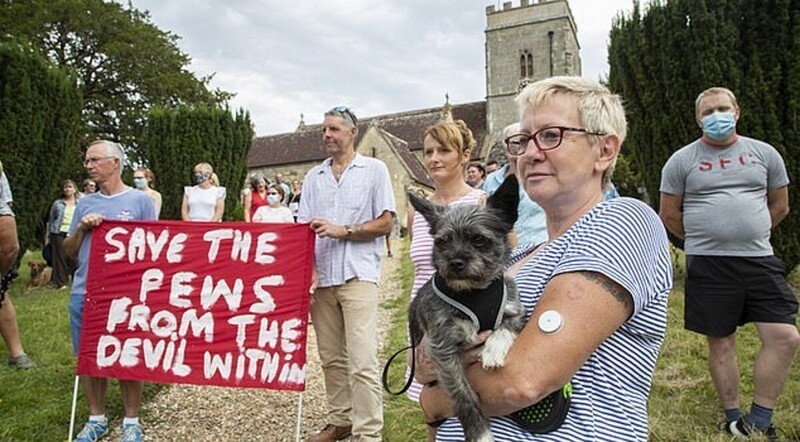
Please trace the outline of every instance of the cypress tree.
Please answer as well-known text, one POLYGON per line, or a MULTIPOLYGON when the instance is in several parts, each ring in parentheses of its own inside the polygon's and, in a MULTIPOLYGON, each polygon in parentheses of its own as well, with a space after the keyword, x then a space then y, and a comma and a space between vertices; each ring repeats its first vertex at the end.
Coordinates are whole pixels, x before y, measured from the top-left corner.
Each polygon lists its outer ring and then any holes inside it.
POLYGON ((176 109, 154 108, 149 112, 143 146, 150 167, 160 184, 159 189, 163 197, 162 219, 180 219, 184 186, 191 186, 191 171, 197 163, 206 162, 211 164, 220 181, 221 186, 226 187, 227 193, 223 220, 233 220, 233 214, 239 202, 239 192, 246 176, 246 157, 252 140, 253 134, 249 113, 239 110, 235 115, 228 109, 201 107, 180 107, 176 109))
POLYGON ((41 246, 45 235, 45 224, 51 203, 60 194, 61 182, 68 178, 77 179, 82 171, 80 164, 79 135, 83 130, 81 119, 82 97, 75 77, 51 64, 33 50, 20 43, 0 44, 0 158, 8 175, 12 189, 20 247, 22 251, 41 246))

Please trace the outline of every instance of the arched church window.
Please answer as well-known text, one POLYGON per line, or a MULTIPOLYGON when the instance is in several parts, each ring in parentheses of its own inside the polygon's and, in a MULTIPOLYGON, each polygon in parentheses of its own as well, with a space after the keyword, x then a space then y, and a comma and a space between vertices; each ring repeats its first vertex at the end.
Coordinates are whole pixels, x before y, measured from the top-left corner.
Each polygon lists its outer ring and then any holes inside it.
POLYGON ((533 79, 533 60, 531 52, 528 50, 523 50, 520 56, 520 61, 519 65, 520 69, 520 79, 533 79))

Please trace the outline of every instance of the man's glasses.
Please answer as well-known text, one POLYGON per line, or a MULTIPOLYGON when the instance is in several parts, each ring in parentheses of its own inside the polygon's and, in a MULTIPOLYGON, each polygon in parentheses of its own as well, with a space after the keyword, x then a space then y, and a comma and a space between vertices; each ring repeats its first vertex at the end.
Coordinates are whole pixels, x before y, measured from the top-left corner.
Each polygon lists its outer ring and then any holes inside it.
POLYGON ((358 125, 357 124, 357 118, 350 109, 344 106, 338 106, 329 110, 325 115, 336 115, 346 119, 354 126, 358 125))
POLYGON ((517 134, 509 136, 505 140, 505 146, 507 151, 510 155, 517 156, 523 155, 527 149, 531 140, 532 140, 538 149, 542 151, 547 151, 555 149, 562 144, 564 132, 568 131, 575 132, 581 132, 590 135, 603 136, 608 134, 597 132, 591 132, 586 129, 558 126, 551 126, 540 130, 532 134, 517 134))
POLYGON ((94 164, 101 160, 114 158, 116 157, 110 156, 107 156, 103 157, 95 157, 87 158, 83 161, 84 166, 88 166, 92 164, 94 164))

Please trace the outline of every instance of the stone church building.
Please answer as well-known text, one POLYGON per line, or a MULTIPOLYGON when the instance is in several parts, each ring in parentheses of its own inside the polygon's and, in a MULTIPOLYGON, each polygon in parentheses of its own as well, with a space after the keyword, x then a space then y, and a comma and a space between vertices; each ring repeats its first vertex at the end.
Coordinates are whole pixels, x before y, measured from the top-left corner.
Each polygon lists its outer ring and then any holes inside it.
MULTIPOLYGON (((473 132, 477 145, 472 157, 474 162, 485 162, 489 157, 504 161, 500 140, 502 129, 507 125, 518 120, 517 105, 512 101, 517 93, 529 82, 555 75, 581 75, 581 68, 576 26, 567 0, 522 0, 516 6, 511 2, 504 2, 501 10, 492 5, 486 7, 485 53, 486 101, 450 105, 447 99, 441 108, 423 109, 370 117, 359 117, 356 149, 362 155, 375 157, 386 163, 391 175, 398 211, 397 220, 402 233, 406 222, 406 189, 411 188, 432 189, 433 184, 422 163, 422 135, 426 129, 442 119, 463 119, 473 132)), ((294 132, 254 138, 246 163, 250 173, 261 172, 271 181, 276 173, 282 172, 286 181, 297 179, 302 180, 308 171, 327 157, 322 145, 321 124, 307 125, 302 121, 294 132)))

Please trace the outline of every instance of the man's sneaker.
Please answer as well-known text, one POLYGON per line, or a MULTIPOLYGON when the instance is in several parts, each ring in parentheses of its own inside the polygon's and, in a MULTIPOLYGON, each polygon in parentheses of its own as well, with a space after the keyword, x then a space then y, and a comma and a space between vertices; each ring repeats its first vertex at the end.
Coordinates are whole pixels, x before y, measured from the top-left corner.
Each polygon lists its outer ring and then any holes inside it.
POLYGON ((121 433, 121 437, 120 442, 142 442, 142 430, 140 424, 127 424, 122 426, 121 433))
POLYGON ((757 435, 763 435, 769 442, 778 441, 777 429, 772 424, 765 430, 759 430, 749 423, 744 416, 736 421, 729 422, 727 429, 729 433, 740 439, 748 439, 752 436, 757 435))
POLYGON ((38 366, 32 361, 28 355, 24 353, 16 357, 9 357, 8 364, 10 367, 20 369, 33 369, 38 366))
POLYGON ((76 437, 75 442, 95 442, 108 434, 109 430, 108 421, 88 421, 84 426, 80 433, 76 437))

